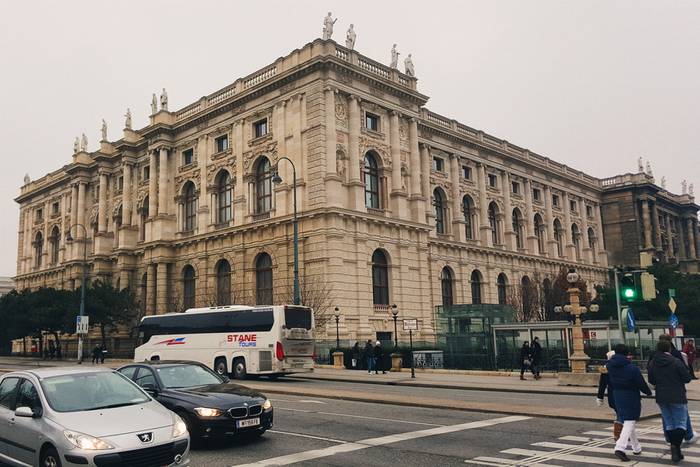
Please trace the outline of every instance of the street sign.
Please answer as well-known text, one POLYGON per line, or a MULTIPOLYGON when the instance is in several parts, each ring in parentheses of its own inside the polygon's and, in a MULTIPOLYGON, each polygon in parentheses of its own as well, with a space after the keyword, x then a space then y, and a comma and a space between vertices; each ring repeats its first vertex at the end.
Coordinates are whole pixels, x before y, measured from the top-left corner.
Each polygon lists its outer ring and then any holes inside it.
POLYGON ((627 332, 634 332, 636 324, 635 319, 633 312, 631 308, 626 308, 622 310, 622 319, 625 324, 627 332))
POLYGON ((87 316, 77 316, 76 319, 76 333, 79 334, 88 334, 89 330, 89 317, 87 316))
POLYGON ((672 297, 669 299, 668 306, 672 313, 676 313, 675 312, 677 308, 677 305, 673 297, 672 297))
POLYGON ((405 331, 409 331, 418 330, 418 323, 417 319, 404 319, 403 322, 403 330, 405 331))
POLYGON ((677 315, 674 313, 672 313, 669 320, 669 324, 672 329, 676 329, 678 327, 679 321, 677 315))

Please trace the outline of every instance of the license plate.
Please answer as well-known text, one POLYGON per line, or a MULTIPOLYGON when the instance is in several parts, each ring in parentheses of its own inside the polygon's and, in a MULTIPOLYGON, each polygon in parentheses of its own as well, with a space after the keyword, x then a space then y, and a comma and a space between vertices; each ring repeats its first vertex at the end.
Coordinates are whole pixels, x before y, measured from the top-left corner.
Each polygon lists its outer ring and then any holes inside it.
POLYGON ((258 417, 259 418, 255 418, 243 420, 239 420, 236 422, 237 428, 244 428, 249 427, 256 426, 260 425, 260 418, 258 417))
POLYGON ((302 368, 304 367, 304 363, 292 363, 291 367, 294 368, 302 368))

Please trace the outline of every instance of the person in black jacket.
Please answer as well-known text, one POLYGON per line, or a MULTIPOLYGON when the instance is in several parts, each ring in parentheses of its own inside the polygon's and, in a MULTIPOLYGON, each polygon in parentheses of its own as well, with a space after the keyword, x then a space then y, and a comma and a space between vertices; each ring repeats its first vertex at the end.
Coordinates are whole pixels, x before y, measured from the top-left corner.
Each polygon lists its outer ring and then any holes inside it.
POLYGON ((624 462, 630 461, 625 451, 629 443, 635 454, 641 454, 642 447, 636 435, 636 423, 641 415, 641 401, 640 392, 650 396, 652 393, 644 379, 639 368, 628 359, 629 352, 626 345, 618 343, 615 347, 615 354, 606 365, 608 372, 609 381, 613 388, 614 401, 618 417, 623 423, 623 428, 614 448, 614 455, 624 462))
POLYGON ((527 380, 524 376, 525 371, 529 369, 536 377, 536 374, 532 365, 532 354, 530 346, 528 341, 525 341, 522 346, 520 350, 520 359, 521 367, 520 380, 527 380))
MULTIPOLYGON (((623 427, 623 423, 618 416, 614 401, 614 395, 612 386, 610 384, 607 368, 603 365, 600 369, 600 373, 597 397, 597 403, 598 407, 602 407, 607 389, 608 405, 615 413, 615 419, 613 427, 613 437, 616 442, 618 440, 623 427)), ((608 361, 616 354, 613 350, 605 354, 608 361)))
POLYGON ((386 373, 383 366, 384 355, 384 351, 380 341, 376 341, 374 349, 375 369, 375 374, 377 374, 380 369, 384 375, 386 373))
POLYGON ((542 348, 539 342, 539 338, 535 337, 532 342, 531 346, 532 364, 532 369, 535 379, 537 380, 541 378, 540 373, 540 369, 542 354, 542 348))
POLYGON ((369 375, 373 371, 375 367, 374 362, 374 349, 371 340, 368 340, 365 346, 363 354, 366 362, 368 373, 369 375))
POLYGON ((681 445, 686 435, 686 431, 688 412, 686 390, 685 385, 691 381, 690 374, 686 365, 671 354, 671 342, 662 339, 658 344, 654 357, 648 368, 649 383, 656 386, 656 401, 660 409, 663 421, 664 432, 671 445, 672 462, 676 463, 683 459, 681 445))

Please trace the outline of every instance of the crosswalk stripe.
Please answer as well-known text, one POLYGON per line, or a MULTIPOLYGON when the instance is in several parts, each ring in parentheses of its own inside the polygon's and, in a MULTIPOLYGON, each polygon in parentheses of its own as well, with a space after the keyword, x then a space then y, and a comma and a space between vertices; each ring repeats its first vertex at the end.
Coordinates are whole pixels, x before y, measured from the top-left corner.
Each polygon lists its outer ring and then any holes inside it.
MULTIPOLYGON (((569 454, 562 454, 557 456, 552 460, 562 461, 584 463, 584 464, 607 465, 612 465, 619 466, 620 462, 617 458, 611 457, 610 459, 597 457, 569 454)), ((505 454, 510 454, 528 456, 539 456, 548 454, 548 451, 544 451, 525 449, 513 448, 501 452, 505 454)), ((658 467, 659 463, 637 462, 633 464, 636 467, 658 467)))
MULTIPOLYGON (((657 434, 653 434, 641 433, 637 430, 637 437, 641 440, 646 439, 644 440, 659 441, 665 442, 663 435, 657 434)), ((606 437, 609 435, 602 431, 588 431, 583 434, 587 435, 602 436, 606 437)))
MULTIPOLYGON (((669 444, 665 443, 656 443, 644 441, 642 444, 643 449, 659 449, 666 450, 670 449, 669 444)), ((681 450, 685 453, 689 453, 700 454, 700 447, 696 447, 692 445, 684 445, 681 450)), ((577 441, 579 440, 564 439, 567 438, 580 438, 578 437, 563 437, 559 440, 566 441, 577 441)), ((614 445, 615 441, 611 439, 607 440, 603 440, 606 442, 603 444, 614 445)), ((582 438, 585 439, 589 438, 582 438)))
MULTIPOLYGON (((567 449, 576 448, 580 446, 570 444, 550 442, 540 442, 531 444, 534 446, 558 449, 567 449)), ((580 452, 608 454, 613 454, 613 448, 607 447, 585 447, 581 446, 580 452)), ((648 458, 660 459, 668 456, 668 452, 651 452, 643 450, 643 452, 637 456, 648 458)), ((700 458, 686 456, 686 462, 700 462, 700 458)), ((648 446, 643 445, 643 449, 648 446)))
MULTIPOLYGON (((493 457, 483 456, 470 460, 465 460, 465 463, 470 464, 490 466, 494 466, 494 467, 506 465, 514 465, 519 466, 521 461, 510 459, 501 458, 493 457)), ((563 467, 563 466, 554 464, 544 463, 538 463, 537 466, 552 467, 563 467)))
POLYGON ((564 436, 559 438, 559 440, 568 441, 587 443, 593 441, 601 441, 604 439, 602 438, 593 438, 577 436, 564 436))

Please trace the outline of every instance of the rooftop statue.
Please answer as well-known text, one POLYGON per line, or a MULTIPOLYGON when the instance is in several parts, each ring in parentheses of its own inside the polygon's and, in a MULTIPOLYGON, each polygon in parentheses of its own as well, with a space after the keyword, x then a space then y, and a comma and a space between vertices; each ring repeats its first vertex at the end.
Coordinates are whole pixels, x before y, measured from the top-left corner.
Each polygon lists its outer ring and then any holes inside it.
POLYGON ((397 50, 397 44, 394 44, 391 50, 391 58, 390 67, 394 69, 398 68, 398 61, 399 53, 397 50))
POLYGON ((406 75, 413 77, 415 76, 415 72, 414 65, 412 61, 412 55, 408 54, 407 58, 404 60, 405 72, 406 75))
POLYGON ((332 13, 328 12, 327 16, 324 19, 323 33, 322 37, 325 41, 331 39, 333 32, 333 28, 335 23, 338 19, 332 19, 332 13))
POLYGON ((162 93, 160 97, 161 106, 161 110, 163 110, 167 111, 168 109, 168 96, 166 91, 163 87, 162 93))
POLYGON ((125 128, 128 129, 132 129, 132 116, 129 108, 128 107, 125 116, 125 128))
POLYGON ((354 25, 350 24, 349 28, 346 35, 346 47, 350 49, 350 50, 354 50, 354 47, 356 39, 356 34, 354 30, 354 25))

